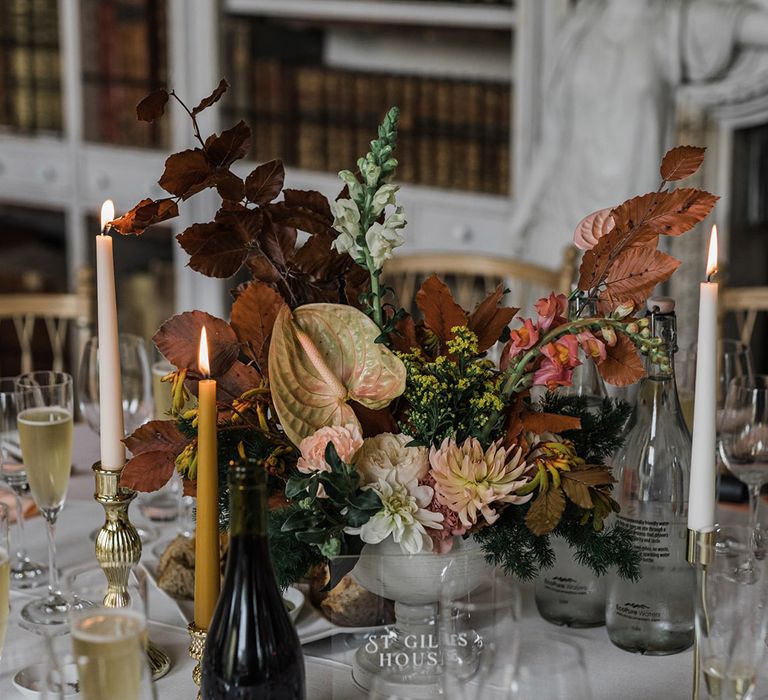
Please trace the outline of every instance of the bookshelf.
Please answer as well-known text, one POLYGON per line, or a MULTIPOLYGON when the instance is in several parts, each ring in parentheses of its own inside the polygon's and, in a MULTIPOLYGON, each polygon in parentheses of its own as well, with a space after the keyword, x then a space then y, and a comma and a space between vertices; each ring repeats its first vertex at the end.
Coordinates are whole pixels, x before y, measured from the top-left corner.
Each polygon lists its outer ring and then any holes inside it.
MULTIPOLYGON (((164 34, 158 74, 179 92, 193 100, 219 82, 230 49, 222 28, 235 17, 290 22, 305 26, 365 28, 367 38, 379 36, 383 53, 375 58, 388 70, 385 37, 402 29, 403 41, 415 30, 484 33, 496 37, 503 34, 511 47, 506 55, 493 54, 473 63, 422 41, 413 43, 421 52, 412 73, 426 78, 443 73, 455 80, 506 80, 513 88, 509 137, 509 178, 513 184, 524 171, 536 136, 545 42, 569 4, 567 0, 520 0, 507 4, 412 0, 155 0, 163 5, 164 34)), ((116 131, 109 138, 93 127, 92 115, 85 114, 86 94, 99 79, 97 54, 82 51, 84 43, 98 29, 83 21, 83 2, 92 5, 94 0, 33 0, 57 5, 60 76, 61 130, 10 130, 0 127, 0 203, 62 211, 66 225, 67 266, 70 283, 74 282, 77 269, 89 261, 92 231, 88 223, 106 197, 112 197, 121 211, 142 198, 160 194, 156 181, 168 152, 193 146, 186 114, 171 108, 165 132, 158 133, 139 147, 116 131)), ((398 199, 408 208, 410 249, 500 252, 505 250, 506 228, 514 202, 514 188, 509 195, 406 183, 398 199)), ((216 314, 225 314, 225 284, 193 274, 186 266, 186 255, 174 246, 175 294, 178 308, 200 308, 216 314)), ((313 169, 287 167, 287 183, 293 188, 316 189, 333 198, 340 188, 335 175, 313 169)), ((170 226, 174 234, 213 214, 213 201, 201 196, 183 204, 181 217, 170 226)), ((201 129, 213 131, 226 124, 219 106, 203 114, 201 129)), ((401 50, 390 52, 393 70, 410 70, 401 50)), ((354 62, 355 46, 348 43, 345 50, 354 62)), ((138 93, 151 85, 136 85, 138 93)))

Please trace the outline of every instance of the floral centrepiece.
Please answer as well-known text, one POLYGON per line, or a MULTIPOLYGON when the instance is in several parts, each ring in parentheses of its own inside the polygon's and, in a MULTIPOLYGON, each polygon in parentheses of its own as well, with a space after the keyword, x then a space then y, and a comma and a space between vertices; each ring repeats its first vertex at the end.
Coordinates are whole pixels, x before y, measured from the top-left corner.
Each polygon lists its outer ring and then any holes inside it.
MULTIPOLYGON (((230 167, 248 153, 252 133, 244 122, 203 140, 196 116, 226 93, 224 82, 189 113, 200 145, 169 157, 159 183, 170 196, 157 200, 146 199, 111 224, 121 233, 140 235, 147 226, 176 216, 181 203, 203 189, 216 190, 222 204, 212 221, 190 226, 177 237, 195 271, 226 279, 245 267, 253 278, 235 289, 230 322, 194 310, 169 319, 153 337, 158 348, 177 369, 169 375, 175 406, 168 420, 149 422, 125 441, 134 455, 122 475, 124 485, 141 490, 159 489, 177 469, 183 476, 187 493, 195 493, 197 410, 183 408, 198 379, 194 342, 205 325, 211 347, 211 372, 220 386, 218 423, 221 465, 240 454, 257 460, 269 474, 271 539, 278 578, 283 586, 303 576, 311 565, 340 553, 357 553, 364 545, 392 541, 408 554, 449 551, 456 537, 475 537, 489 560, 526 579, 553 561, 549 535, 563 536, 598 574, 613 566, 624 576, 636 576, 638 560, 627 531, 604 523, 618 507, 612 495, 613 478, 605 460, 620 443, 627 406, 606 400, 595 413, 581 400, 556 393, 571 383, 582 352, 611 384, 628 385, 643 376, 642 354, 660 361, 665 356, 659 339, 652 337, 647 320, 636 315, 653 288, 672 274, 680 262, 657 249, 661 235, 681 235, 707 216, 717 198, 698 189, 670 187, 700 167, 704 150, 681 146, 664 156, 659 189, 581 221, 574 240, 585 251, 576 292, 597 305, 599 316, 568 318, 568 296, 554 292, 538 301, 532 318, 516 318, 519 310, 505 305, 501 286, 469 312, 456 303, 447 285, 434 275, 416 293, 417 319, 405 312, 386 283, 386 263, 404 242, 405 212, 397 202, 396 167, 398 110, 392 107, 356 169, 339 172, 341 192, 333 203, 317 192, 284 189, 285 172, 279 160, 261 164, 243 179, 230 167), (497 343, 503 344, 498 365, 487 354, 497 343), (531 397, 534 386, 547 394, 541 401, 531 397)), ((139 119, 154 121, 178 95, 159 89, 137 107, 139 119)), ((222 466, 222 525, 227 525, 228 503, 222 466)))

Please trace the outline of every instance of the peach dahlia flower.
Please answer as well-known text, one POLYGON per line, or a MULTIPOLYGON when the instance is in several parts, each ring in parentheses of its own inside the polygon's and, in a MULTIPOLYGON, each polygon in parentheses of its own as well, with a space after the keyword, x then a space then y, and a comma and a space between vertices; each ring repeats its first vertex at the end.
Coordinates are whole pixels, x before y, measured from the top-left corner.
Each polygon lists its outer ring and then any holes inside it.
POLYGON ((468 438, 459 446, 453 438, 446 438, 439 448, 431 448, 429 457, 438 501, 458 514, 462 525, 469 527, 475 525, 481 516, 490 525, 498 519, 499 513, 491 506, 501 503, 521 504, 527 502, 533 494, 519 496, 514 493, 531 479, 526 474, 527 466, 522 458, 522 451, 519 447, 506 449, 502 445, 500 440, 494 443, 484 452, 478 439, 468 438))

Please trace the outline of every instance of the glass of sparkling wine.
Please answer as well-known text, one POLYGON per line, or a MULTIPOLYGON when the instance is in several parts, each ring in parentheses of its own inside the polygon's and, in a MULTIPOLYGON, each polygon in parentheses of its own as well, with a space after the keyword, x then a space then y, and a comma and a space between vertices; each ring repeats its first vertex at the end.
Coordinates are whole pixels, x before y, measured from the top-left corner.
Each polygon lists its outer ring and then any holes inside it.
POLYGON ((9 521, 9 514, 8 507, 4 504, 0 504, 0 657, 1 659, 4 645, 10 609, 10 554, 8 529, 9 521))
POLYGON ((755 531, 750 525, 716 527, 714 544, 710 548, 711 562, 705 569, 697 567, 698 588, 696 606, 696 626, 707 697, 711 700, 749 700, 753 697, 757 675, 763 662, 768 622, 768 531, 761 529, 755 531))
POLYGON ((60 655, 59 666, 66 667, 71 663, 76 666, 81 699, 86 700, 152 700, 154 693, 146 654, 147 634, 146 593, 146 575, 138 568, 132 573, 128 588, 129 600, 127 606, 120 608, 106 607, 103 602, 107 591, 107 582, 101 570, 92 568, 83 572, 70 581, 69 591, 78 603, 70 613, 71 655, 60 655))
POLYGON ((13 491, 15 498, 16 527, 15 532, 15 546, 12 551, 10 567, 11 571, 11 586, 15 589, 23 589, 38 586, 46 580, 47 568, 42 564, 29 558, 25 543, 25 522, 22 498, 29 493, 29 485, 25 468, 21 458, 17 423, 18 405, 15 384, 16 378, 0 378, 0 477, 13 491))
POLYGON ((18 412, 17 420, 22 454, 32 495, 46 522, 49 548, 49 579, 47 596, 30 602, 21 609, 21 616, 26 622, 43 625, 65 625, 70 605, 59 589, 56 565, 55 528, 58 515, 64 503, 71 473, 73 433, 73 385, 71 375, 62 372, 44 371, 22 375, 16 381, 18 412))

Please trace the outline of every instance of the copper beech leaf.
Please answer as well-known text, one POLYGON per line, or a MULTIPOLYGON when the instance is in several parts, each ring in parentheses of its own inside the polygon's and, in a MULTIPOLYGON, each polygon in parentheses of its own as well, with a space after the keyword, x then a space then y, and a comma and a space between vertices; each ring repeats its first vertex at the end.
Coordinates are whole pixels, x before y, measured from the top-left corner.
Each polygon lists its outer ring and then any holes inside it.
POLYGON ((614 307, 623 302, 631 301, 637 306, 642 305, 656 286, 669 278, 680 265, 680 261, 653 248, 636 247, 626 249, 619 254, 610 269, 605 281, 605 286, 599 298, 614 307))
POLYGON ((661 162, 660 173, 663 180, 668 181, 676 181, 684 179, 694 174, 700 167, 704 160, 706 149, 702 147, 686 146, 679 146, 668 151, 661 162))
MULTIPOLYGON (((254 367, 237 360, 224 373, 216 376, 217 386, 217 396, 220 401, 231 402, 242 395, 245 391, 258 387, 262 379, 261 373, 254 367)), ((190 377, 185 381, 185 386, 193 395, 197 396, 199 380, 195 377, 190 377)))
POLYGON ((350 403, 351 399, 374 411, 383 408, 404 391, 406 374, 405 366, 388 348, 375 342, 381 331, 364 313, 352 307, 338 304, 318 303, 299 307, 292 312, 286 305, 280 310, 273 329, 269 355, 269 374, 273 400, 281 424, 290 440, 296 444, 319 428, 328 425, 360 424, 350 403))
POLYGON ((627 386, 641 379, 645 372, 636 347, 632 341, 625 335, 617 333, 617 343, 613 346, 606 346, 607 356, 598 366, 599 371, 606 382, 616 386, 627 386))
POLYGON ((227 322, 202 311, 195 310, 176 315, 164 322, 153 337, 153 341, 165 358, 179 369, 187 369, 198 373, 198 353, 202 327, 205 326, 208 340, 211 376, 216 377, 221 376, 233 366, 239 354, 239 345, 235 332, 227 322))
POLYGON ((213 169, 203 150, 197 148, 183 151, 173 154, 166 159, 164 172, 157 184, 171 194, 185 198, 201 190, 199 186, 207 180, 213 173, 213 169))
POLYGON ((571 430, 577 430, 581 428, 581 422, 578 417, 537 411, 528 411, 521 416, 522 428, 525 432, 530 431, 538 435, 548 432, 556 434, 571 430))
POLYGON ((333 217, 327 199, 319 192, 287 189, 284 193, 284 201, 269 205, 269 213, 273 221, 296 228, 311 234, 321 234, 327 232, 333 222, 333 217))
POLYGON ((219 101, 228 88, 229 86, 225 79, 221 79, 218 85, 209 96, 202 99, 199 104, 192 109, 192 115, 195 116, 212 105, 219 101))
POLYGON ((282 190, 284 183, 285 173, 282 161, 278 160, 271 160, 256 167, 247 177, 245 183, 246 195, 249 201, 258 204, 266 204, 274 200, 282 190))
POLYGON ((256 218, 260 220, 260 212, 248 210, 248 213, 218 215, 214 222, 203 224, 194 224, 177 236, 178 243, 191 256, 188 264, 191 268, 208 276, 227 279, 236 273, 250 253, 251 233, 248 228, 250 219, 256 218))
POLYGON ((137 116, 138 120, 147 122, 151 122, 163 115, 167 103, 169 99, 169 94, 163 87, 153 91, 140 101, 136 108, 137 116))
POLYGON ((150 492, 158 490, 166 484, 174 473, 176 455, 167 451, 150 451, 139 454, 127 462, 120 476, 120 486, 142 492, 150 492))
POLYGON ((588 509, 593 508, 593 503, 588 486, 580 482, 566 478, 562 478, 561 485, 564 492, 570 501, 583 508, 588 509))
POLYGON ((584 251, 590 250, 596 246, 599 240, 612 231, 615 226, 611 213, 612 208, 605 208, 592 213, 586 217, 578 224, 574 233, 574 243, 576 247, 584 251))
POLYGON ((267 371, 269 341, 275 321, 280 310, 286 303, 280 294, 264 283, 257 281, 253 281, 247 285, 243 291, 239 293, 232 307, 231 314, 231 324, 246 354, 257 362, 262 371, 267 371))
POLYGON ((553 531, 560 521, 565 508, 566 503, 562 488, 551 486, 547 489, 540 491, 537 497, 533 500, 524 520, 529 529, 537 536, 545 535, 553 531))
POLYGON ((124 235, 133 233, 139 236, 147 228, 152 225, 178 216, 178 206, 176 201, 170 197, 158 200, 146 199, 141 201, 128 212, 111 222, 111 227, 124 235))
POLYGON ((467 324, 467 314, 455 301, 448 286, 433 273, 421 286, 416 295, 416 304, 424 316, 424 324, 431 330, 444 342, 453 338, 452 328, 456 326, 463 326, 467 324))
POLYGON ((252 135, 250 127, 242 119, 233 127, 224 131, 219 135, 213 134, 205 140, 205 153, 210 163, 217 167, 227 167, 235 161, 244 157, 250 149, 252 135))
POLYGON ((142 425, 127 437, 123 441, 130 452, 135 455, 151 451, 166 451, 178 454, 189 441, 179 430, 174 420, 153 420, 142 425))
POLYGON ((504 294, 504 287, 500 284, 497 288, 478 304, 468 318, 468 327, 477 335, 479 352, 483 352, 495 344, 499 339, 503 331, 509 324, 519 310, 518 308, 499 306, 504 294))

